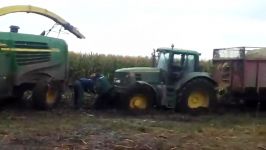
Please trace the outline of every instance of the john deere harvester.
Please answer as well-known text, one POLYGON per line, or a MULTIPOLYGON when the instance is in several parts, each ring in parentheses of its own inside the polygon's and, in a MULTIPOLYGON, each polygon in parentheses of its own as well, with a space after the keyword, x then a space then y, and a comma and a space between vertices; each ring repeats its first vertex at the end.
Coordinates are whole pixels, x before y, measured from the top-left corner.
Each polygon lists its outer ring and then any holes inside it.
MULTIPOLYGON (((11 97, 16 97, 24 101, 30 101, 36 108, 43 109, 47 109, 51 108, 57 104, 61 97, 61 93, 64 88, 65 82, 68 76, 68 48, 67 44, 64 40, 45 36, 45 34, 39 35, 26 34, 18 33, 19 26, 11 26, 10 32, 0 32, 0 100, 11 97)), ((0 16, 16 12, 36 13, 47 17, 53 20, 75 35, 79 38, 84 38, 84 36, 74 27, 57 15, 45 9, 32 6, 12 6, 8 7, 0 8, 0 16)))

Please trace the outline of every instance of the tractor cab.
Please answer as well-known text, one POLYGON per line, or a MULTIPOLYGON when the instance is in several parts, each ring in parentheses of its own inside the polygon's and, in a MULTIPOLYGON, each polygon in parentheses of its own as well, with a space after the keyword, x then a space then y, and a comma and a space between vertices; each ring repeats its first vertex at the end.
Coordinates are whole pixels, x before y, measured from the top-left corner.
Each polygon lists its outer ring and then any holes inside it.
POLYGON ((173 47, 171 48, 158 48, 157 50, 158 56, 157 65, 156 67, 160 69, 163 73, 167 75, 167 78, 169 78, 171 82, 179 79, 185 74, 192 72, 198 72, 199 70, 199 55, 201 54, 195 51, 179 49, 174 49, 173 47))

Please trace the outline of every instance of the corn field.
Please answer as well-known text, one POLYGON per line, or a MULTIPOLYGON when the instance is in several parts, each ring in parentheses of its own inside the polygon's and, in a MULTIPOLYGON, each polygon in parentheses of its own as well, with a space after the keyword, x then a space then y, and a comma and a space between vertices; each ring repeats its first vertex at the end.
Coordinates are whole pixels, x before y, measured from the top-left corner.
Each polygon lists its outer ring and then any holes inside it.
POLYGON ((151 60, 149 57, 140 57, 124 56, 112 55, 108 55, 93 53, 89 53, 85 54, 70 52, 69 55, 69 73, 70 81, 72 81, 81 77, 87 77, 91 74, 95 72, 100 70, 104 75, 111 79, 113 78, 113 74, 116 69, 130 67, 135 67, 140 66, 147 67, 152 65, 151 60))
POLYGON ((207 72, 211 74, 213 73, 213 69, 212 60, 201 60, 200 63, 201 69, 203 72, 207 72))
MULTIPOLYGON (((72 81, 81 77, 87 77, 98 70, 99 70, 106 76, 111 80, 112 80, 114 72, 117 69, 129 67, 139 67, 137 66, 147 67, 152 66, 152 62, 151 58, 147 57, 142 57, 124 56, 112 55, 108 55, 93 53, 89 53, 85 54, 70 52, 69 55, 69 77, 70 81, 72 81)), ((200 64, 202 67, 202 71, 211 72, 212 68, 212 64, 211 61, 205 60, 206 61, 201 61, 200 64)))

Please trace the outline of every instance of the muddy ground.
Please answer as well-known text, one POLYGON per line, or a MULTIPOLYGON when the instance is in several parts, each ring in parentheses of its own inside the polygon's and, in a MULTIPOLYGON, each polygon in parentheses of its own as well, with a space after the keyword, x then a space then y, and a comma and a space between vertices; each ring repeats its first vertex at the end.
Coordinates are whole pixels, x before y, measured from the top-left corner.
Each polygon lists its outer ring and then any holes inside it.
POLYGON ((113 149, 120 150, 125 149, 148 150, 152 149, 165 150, 174 150, 178 149, 201 150, 199 149, 213 150, 243 149, 252 150, 256 149, 261 150, 266 149, 266 112, 260 112, 256 114, 256 110, 246 110, 235 108, 226 109, 223 113, 195 116, 179 114, 175 113, 170 110, 166 111, 155 111, 147 115, 137 116, 131 116, 123 114, 119 111, 115 110, 96 111, 89 109, 81 110, 77 111, 72 109, 69 103, 62 102, 59 108, 49 111, 38 111, 27 108, 22 108, 18 105, 11 103, 2 107, 0 111, 0 149, 72 149, 113 149))

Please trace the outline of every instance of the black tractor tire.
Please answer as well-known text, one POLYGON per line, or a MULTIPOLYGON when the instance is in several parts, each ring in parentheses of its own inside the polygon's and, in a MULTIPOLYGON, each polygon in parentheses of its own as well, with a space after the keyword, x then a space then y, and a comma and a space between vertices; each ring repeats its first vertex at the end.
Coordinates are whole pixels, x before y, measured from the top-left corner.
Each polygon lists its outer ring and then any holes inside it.
POLYGON ((97 110, 103 109, 107 109, 114 108, 116 104, 115 103, 117 99, 117 95, 114 90, 115 89, 112 89, 107 92, 108 93, 97 95, 96 97, 93 104, 93 108, 97 110))
POLYGON ((59 102, 61 98, 61 91, 59 87, 54 83, 50 81, 42 80, 37 83, 34 88, 33 91, 32 97, 33 103, 34 108, 41 110, 46 110, 54 108, 59 102))
POLYGON ((95 99, 93 104, 93 108, 96 110, 101 110, 109 108, 108 102, 109 100, 109 96, 106 94, 102 95, 97 95, 95 99))
POLYGON ((33 102, 32 103, 32 98, 33 86, 31 85, 22 85, 22 86, 15 88, 15 98, 18 103, 19 107, 22 108, 32 108, 33 102))
POLYGON ((177 98, 177 104, 175 108, 176 111, 179 112, 196 114, 202 112, 208 112, 212 111, 216 108, 217 98, 214 84, 206 79, 200 78, 196 79, 194 79, 190 81, 183 86, 178 93, 177 98))
POLYGON ((152 108, 154 100, 154 95, 152 91, 147 87, 139 85, 137 85, 130 88, 129 89, 125 94, 121 94, 119 100, 120 98, 120 106, 122 109, 123 110, 130 114, 145 114, 149 112, 152 108))

